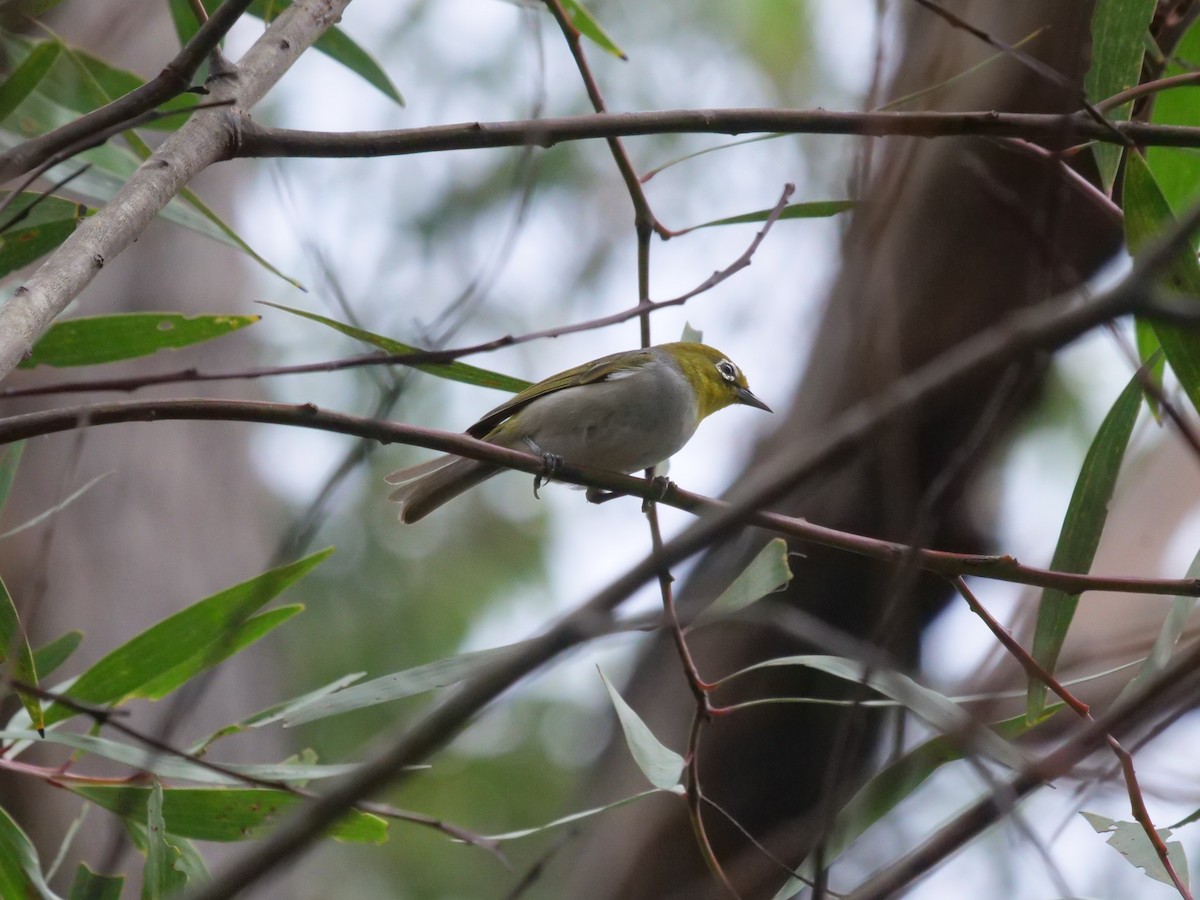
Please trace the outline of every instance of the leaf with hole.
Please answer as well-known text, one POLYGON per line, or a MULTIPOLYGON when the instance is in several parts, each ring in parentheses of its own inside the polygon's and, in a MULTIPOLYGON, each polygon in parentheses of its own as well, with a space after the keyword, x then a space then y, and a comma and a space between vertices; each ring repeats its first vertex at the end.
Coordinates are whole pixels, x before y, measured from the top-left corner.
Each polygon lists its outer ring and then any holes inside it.
POLYGON ((74 318, 55 322, 34 346, 30 356, 21 364, 22 369, 43 365, 65 367, 100 364, 151 355, 162 350, 182 348, 224 336, 253 324, 262 318, 256 315, 206 315, 188 316, 178 313, 129 313, 74 318))

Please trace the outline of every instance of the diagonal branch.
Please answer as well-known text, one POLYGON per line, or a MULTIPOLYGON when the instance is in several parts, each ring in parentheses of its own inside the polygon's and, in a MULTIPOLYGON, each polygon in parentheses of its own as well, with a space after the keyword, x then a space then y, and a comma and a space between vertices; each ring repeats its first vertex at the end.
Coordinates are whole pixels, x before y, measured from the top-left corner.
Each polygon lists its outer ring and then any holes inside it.
MULTIPOLYGON (((0 378, 4 377, 27 355, 36 339, 109 261, 136 240, 157 214, 194 176, 216 161, 226 158, 234 144, 236 112, 212 108, 195 114, 141 165, 106 206, 83 223, 0 308, 0 378)), ((300 0, 285 10, 253 45, 232 72, 213 81, 212 100, 233 100, 239 110, 250 109, 320 35, 334 23, 351 0, 300 0)), ((216 15, 204 26, 212 29, 216 15)))

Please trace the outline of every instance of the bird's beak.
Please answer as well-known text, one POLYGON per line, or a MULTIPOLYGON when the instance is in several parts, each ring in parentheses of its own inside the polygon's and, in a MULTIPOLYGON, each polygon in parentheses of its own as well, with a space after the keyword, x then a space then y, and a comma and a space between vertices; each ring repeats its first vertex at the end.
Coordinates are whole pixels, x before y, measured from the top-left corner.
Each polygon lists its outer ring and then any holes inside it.
POLYGON ((738 388, 736 393, 738 403, 758 408, 768 412, 774 412, 767 404, 757 397, 748 388, 738 388))

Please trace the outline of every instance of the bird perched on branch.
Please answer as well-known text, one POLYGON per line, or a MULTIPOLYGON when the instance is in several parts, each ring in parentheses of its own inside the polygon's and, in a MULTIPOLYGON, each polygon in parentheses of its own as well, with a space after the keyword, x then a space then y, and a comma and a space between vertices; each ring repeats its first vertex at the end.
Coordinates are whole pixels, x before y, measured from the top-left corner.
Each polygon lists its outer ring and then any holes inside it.
MULTIPOLYGON (((667 459, 687 443, 704 417, 737 403, 770 411, 750 390, 746 378, 737 365, 715 348, 696 342, 674 342, 610 355, 574 367, 530 386, 468 427, 467 434, 498 446, 542 455, 549 470, 563 463, 629 473, 650 468, 667 459)), ((412 524, 460 494, 497 473, 501 467, 485 462, 449 455, 391 473, 385 480, 398 488, 388 498, 400 504, 399 521, 412 524)))

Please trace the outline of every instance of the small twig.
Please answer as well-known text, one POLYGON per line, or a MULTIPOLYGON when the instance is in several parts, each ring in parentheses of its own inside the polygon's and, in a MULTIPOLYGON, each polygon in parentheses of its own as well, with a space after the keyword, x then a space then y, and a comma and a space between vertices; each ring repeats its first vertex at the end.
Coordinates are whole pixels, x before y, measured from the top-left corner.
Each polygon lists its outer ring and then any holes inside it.
POLYGON ((1200 70, 1167 77, 1136 85, 1095 104, 1095 108, 1102 113, 1106 113, 1131 101, 1167 90, 1181 87, 1200 86, 1200 70))
MULTIPOLYGON (((1025 649, 979 602, 961 576, 950 581, 974 613, 980 617, 1013 658, 1021 665, 1029 676, 1042 682, 1081 718, 1091 724, 1096 724, 1089 708, 1062 685, 1053 674, 1032 657, 1025 649)), ((1174 868, 1167 847, 1159 835, 1147 810, 1134 768, 1132 757, 1112 734, 1105 734, 1104 739, 1119 761, 1124 776, 1133 816, 1142 827, 1149 841, 1183 900, 1192 900, 1192 895, 1174 868)))
POLYGON ((704 704, 698 704, 694 714, 690 732, 686 760, 686 798, 690 819, 698 848, 712 874, 717 878, 728 894, 736 900, 740 900, 740 895, 730 881, 716 856, 703 823, 702 812, 703 796, 700 785, 698 758, 700 737, 707 718, 704 711, 704 704))

